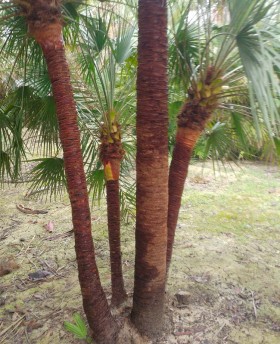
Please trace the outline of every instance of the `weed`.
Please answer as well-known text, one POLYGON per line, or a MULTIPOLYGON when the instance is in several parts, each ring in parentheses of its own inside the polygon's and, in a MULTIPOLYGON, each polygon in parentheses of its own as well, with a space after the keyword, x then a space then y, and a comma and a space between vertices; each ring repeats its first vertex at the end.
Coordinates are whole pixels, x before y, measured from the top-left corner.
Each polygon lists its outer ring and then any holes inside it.
POLYGON ((88 343, 93 343, 92 340, 88 335, 88 331, 86 325, 86 324, 80 315, 81 314, 76 313, 73 315, 73 319, 75 323, 71 323, 67 321, 64 322, 64 326, 66 330, 74 334, 76 338, 83 340, 84 340, 88 343))

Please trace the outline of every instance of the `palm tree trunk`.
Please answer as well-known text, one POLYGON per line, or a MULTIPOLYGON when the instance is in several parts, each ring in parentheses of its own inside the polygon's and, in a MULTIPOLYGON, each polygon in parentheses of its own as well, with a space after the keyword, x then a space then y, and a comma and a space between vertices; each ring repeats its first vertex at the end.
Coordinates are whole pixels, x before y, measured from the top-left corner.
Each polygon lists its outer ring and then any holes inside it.
POLYGON ((60 23, 53 23, 46 26, 40 27, 31 24, 29 28, 31 33, 41 47, 47 64, 49 76, 52 84, 53 95, 55 100, 60 135, 64 156, 64 161, 68 190, 72 211, 72 218, 75 236, 75 245, 78 267, 79 280, 81 288, 84 309, 89 325, 93 332, 93 336, 97 343, 104 344, 110 344, 115 343, 118 330, 118 327, 110 312, 106 297, 101 285, 95 259, 94 248, 91 231, 91 220, 86 181, 83 165, 83 160, 80 145, 80 136, 77 121, 77 114, 70 79, 70 75, 68 66, 65 55, 60 23))
MULTIPOLYGON (((127 295, 124 287, 124 283, 122 269, 121 249, 120 238, 120 209, 119 186, 119 180, 120 160, 111 160, 110 165, 114 165, 114 171, 116 171, 118 175, 113 175, 113 173, 109 176, 105 174, 106 182, 107 204, 108 233, 109 235, 110 256, 111 272, 111 276, 112 294, 111 305, 117 307, 121 305, 127 298, 127 295)), ((107 163, 107 168, 105 165, 105 170, 109 168, 107 163)))
MULTIPOLYGON (((127 298, 127 295, 125 291, 123 278, 121 253, 120 234, 120 199, 119 188, 120 166, 125 153, 122 147, 121 138, 121 131, 120 126, 116 120, 111 118, 111 122, 109 124, 103 124, 101 128, 101 134, 100 138, 101 142, 100 149, 100 158, 104 167, 104 172, 106 183, 107 209, 108 230, 110 251, 111 278, 112 294, 111 305, 117 307, 121 305, 127 298)), ((112 117, 113 110, 111 110, 111 115, 112 117)))
POLYGON ((162 329, 163 321, 166 275, 167 222, 168 190, 168 132, 167 91, 167 12, 165 0, 139 0, 139 34, 137 88, 137 124, 136 191, 136 249, 133 306, 131 319, 141 333, 151 336, 156 336, 162 329))
POLYGON ((176 228, 181 204, 181 200, 185 184, 186 178, 188 173, 188 169, 194 147, 202 131, 183 127, 178 127, 177 132, 175 145, 170 166, 169 177, 169 192, 168 215, 168 234, 167 257, 167 272, 170 265, 172 254, 175 232, 176 228))
MULTIPOLYGON (((211 98, 211 104, 201 105, 200 101, 202 102, 206 100, 191 88, 189 90, 189 96, 178 117, 178 123, 176 136, 176 140, 169 171, 169 179, 168 222, 168 234, 167 257, 167 272, 171 262, 175 233, 181 204, 181 200, 187 175, 192 152, 197 141, 197 140, 204 129, 207 121, 210 117, 213 110, 217 105, 216 99, 211 98)), ((206 80, 209 79, 208 75, 212 69, 208 69, 210 70, 206 75, 206 80)))

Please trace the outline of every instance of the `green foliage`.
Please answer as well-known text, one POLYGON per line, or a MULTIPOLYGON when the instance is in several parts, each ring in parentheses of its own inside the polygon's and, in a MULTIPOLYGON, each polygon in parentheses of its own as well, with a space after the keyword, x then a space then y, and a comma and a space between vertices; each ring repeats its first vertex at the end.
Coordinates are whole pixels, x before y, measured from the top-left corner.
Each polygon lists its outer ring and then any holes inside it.
POLYGON ((103 195, 104 197, 105 184, 105 180, 104 171, 99 162, 99 168, 90 171, 87 175, 87 182, 89 186, 89 192, 92 193, 93 197, 92 196, 93 201, 97 201, 99 202, 102 197, 103 195))
POLYGON ((262 126, 262 136, 264 139, 262 143, 258 142, 257 136, 252 123, 252 119, 244 117, 237 113, 232 112, 230 117, 219 112, 208 125, 198 141, 194 151, 194 157, 203 160, 210 158, 214 161, 226 161, 249 160, 264 159, 272 161, 272 156, 274 156, 275 150, 273 147, 273 142, 270 138, 264 126, 262 126))
POLYGON ((177 116, 183 104, 183 102, 178 100, 177 101, 169 102, 168 108, 169 116, 169 122, 168 135, 169 149, 170 153, 171 153, 175 144, 175 137, 177 125, 177 116))
POLYGON ((88 336, 88 331, 86 325, 86 324, 80 315, 81 314, 75 313, 73 316, 74 323, 71 323, 67 321, 64 322, 64 326, 66 330, 72 333, 78 339, 84 340, 88 343, 92 343, 92 339, 88 336))
POLYGON ((29 160, 29 162, 39 162, 33 168, 30 173, 32 180, 29 190, 29 194, 31 195, 33 194, 37 196, 42 195, 48 195, 51 199, 52 197, 56 198, 60 194, 66 190, 66 180, 64 170, 64 162, 62 158, 54 157, 50 158, 44 158, 29 160))
POLYGON ((171 17, 169 41, 169 67, 171 72, 170 75, 171 76, 170 81, 173 85, 173 87, 180 88, 185 90, 189 87, 190 79, 194 71, 195 65, 199 64, 199 28, 197 18, 192 18, 190 15, 191 0, 188 4, 178 1, 170 6, 171 17))

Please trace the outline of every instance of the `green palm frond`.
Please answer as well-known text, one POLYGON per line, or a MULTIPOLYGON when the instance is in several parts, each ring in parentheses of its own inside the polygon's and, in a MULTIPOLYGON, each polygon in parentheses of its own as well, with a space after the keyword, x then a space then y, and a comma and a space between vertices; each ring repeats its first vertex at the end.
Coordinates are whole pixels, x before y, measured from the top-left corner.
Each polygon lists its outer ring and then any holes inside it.
MULTIPOLYGON (((244 123, 244 117, 242 117, 239 113, 231 112, 231 115, 232 125, 234 129, 234 132, 239 142, 244 150, 250 145, 250 140, 249 129, 248 131, 244 123)), ((251 128, 251 124, 250 122, 250 126, 251 128)))
POLYGON ((97 126, 92 126, 92 124, 88 124, 82 123, 81 127, 85 129, 82 129, 81 144, 84 160, 86 171, 90 171, 95 170, 96 165, 99 160, 99 146, 100 142, 99 137, 99 127, 97 126))
POLYGON ((169 52, 169 59, 171 80, 185 90, 188 88, 190 80, 194 72, 195 67, 199 62, 199 51, 200 43, 199 28, 196 16, 192 17, 190 15, 192 1, 187 4, 180 2, 170 5, 171 18, 170 29, 169 52))
POLYGON ((4 182, 6 179, 10 180, 14 179, 15 172, 13 160, 14 160, 13 155, 12 149, 14 140, 13 137, 12 127, 13 127, 9 118, 5 113, 4 114, 0 107, 0 183, 4 182))
MULTIPOLYGON (((181 100, 177 100, 175 101, 170 101, 168 106, 169 120, 168 136, 169 142, 169 149, 170 153, 171 153, 175 143, 176 130, 177 126, 177 116, 179 112, 183 105, 183 101, 181 100)), ((170 95, 170 97, 171 99, 172 95, 170 95)), ((174 97, 176 100, 176 95, 174 97)))
POLYGON ((92 169, 87 175, 87 182, 89 186, 89 191, 92 195, 92 201, 95 202, 99 203, 102 198, 104 197, 105 187, 105 180, 104 171, 99 162, 99 164, 97 163, 96 169, 92 169))
POLYGON ((14 169, 13 160, 11 156, 6 152, 2 150, 0 150, 0 183, 2 184, 6 182, 13 181, 14 177, 14 169))
POLYGON ((52 155, 53 153, 58 151, 60 146, 59 139, 58 127, 58 123, 56 115, 56 111, 53 96, 46 96, 44 97, 36 97, 29 105, 29 110, 26 115, 25 122, 25 126, 28 131, 28 136, 26 140, 29 146, 32 146, 32 151, 39 153, 44 156, 52 155))
POLYGON ((210 156, 214 161, 221 160, 227 157, 229 150, 232 144, 232 139, 230 134, 229 136, 228 130, 225 123, 218 122, 210 123, 206 129, 204 134, 205 146, 203 156, 203 160, 210 156))
POLYGON ((25 69, 25 77, 24 84, 29 86, 33 88, 35 92, 38 96, 46 96, 52 93, 51 90, 51 83, 48 74, 47 68, 45 63, 43 59, 42 64, 39 68, 35 68, 31 65, 27 65, 25 69))
POLYGON ((133 52, 135 48, 135 41, 134 36, 135 30, 135 26, 134 26, 126 24, 124 25, 119 25, 117 26, 117 30, 116 37, 112 40, 111 40, 110 44, 115 60, 117 64, 121 64, 125 62, 126 59, 130 57, 133 52))
POLYGON ((277 8, 277 2, 273 1, 268 2, 264 1, 246 1, 242 2, 234 1, 230 3, 231 20, 229 32, 234 33, 239 54, 245 74, 248 80, 248 86, 255 123, 258 130, 258 134, 260 137, 260 125, 258 112, 261 114, 271 136, 279 132, 280 116, 277 107, 276 99, 280 96, 280 82, 275 72, 275 67, 279 67, 279 39, 280 35, 279 26, 275 20, 273 14, 277 8), (279 32, 270 39, 267 39, 269 32, 279 32), (270 15, 272 19, 267 20, 270 15), (278 30, 274 29, 278 25, 278 30), (246 4, 248 6, 245 11, 246 4))
POLYGON ((106 44, 108 40, 108 34, 110 26, 111 20, 111 13, 107 13, 103 17, 99 11, 97 17, 93 17, 89 16, 87 10, 80 16, 80 26, 79 30, 80 30, 81 39, 80 43, 82 47, 89 47, 92 54, 92 58, 97 55, 102 51, 106 44))
POLYGON ((21 165, 22 159, 25 159, 26 150, 27 148, 24 142, 24 137, 25 133, 24 126, 28 104, 34 99, 32 89, 27 86, 20 86, 15 89, 10 91, 2 101, 1 104, 2 113, 1 117, 8 119, 8 126, 6 127, 10 132, 10 137, 11 139, 7 141, 7 136, 2 135, 1 139, 6 141, 9 144, 9 153, 13 159, 14 173, 14 177, 17 178, 20 174, 21 165))
POLYGON ((136 186, 135 181, 131 180, 132 179, 126 176, 128 175, 123 175, 125 176, 121 176, 120 198, 121 214, 122 219, 125 223, 129 222, 130 219, 135 217, 136 211, 136 186))
MULTIPOLYGON (((275 72, 275 67, 278 68, 280 67, 279 59, 276 58, 279 54, 279 41, 272 39, 268 40, 267 37, 269 35, 267 29, 263 30, 247 26, 237 35, 237 43, 243 66, 249 82, 250 93, 252 102, 257 103, 271 136, 275 133, 279 132, 280 121, 279 118, 279 112, 275 99, 280 96, 280 82, 278 77, 275 72)), ((279 31, 278 40, 280 36, 280 29, 279 31)))
MULTIPOLYGON (((15 127, 18 128, 18 135, 21 139, 16 142, 19 143, 24 139, 27 148, 31 152, 40 152, 44 155, 51 154, 58 149, 59 144, 58 133, 58 126, 53 98, 52 96, 39 97, 34 88, 29 86, 20 86, 11 91, 2 102, 5 111, 9 117, 13 120, 15 127)), ((22 152, 22 147, 18 146, 19 153, 22 152)))
POLYGON ((28 195, 40 198, 44 197, 43 196, 56 199, 56 198, 62 196, 60 195, 66 191, 66 180, 64 170, 64 162, 62 158, 54 157, 50 158, 33 159, 28 162, 35 162, 36 166, 31 170, 30 175, 32 181, 28 191, 28 195))

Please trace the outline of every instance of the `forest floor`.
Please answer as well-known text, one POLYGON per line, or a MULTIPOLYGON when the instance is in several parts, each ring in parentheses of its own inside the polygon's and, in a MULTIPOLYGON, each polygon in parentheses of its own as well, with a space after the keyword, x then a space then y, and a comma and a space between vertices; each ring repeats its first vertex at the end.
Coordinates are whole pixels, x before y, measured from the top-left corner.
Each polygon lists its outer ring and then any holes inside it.
MULTIPOLYGON (((212 165, 195 164, 191 166, 183 200, 167 291, 168 300, 166 332, 157 344, 280 344, 280 169, 262 164, 244 163, 239 167, 213 172, 212 165)), ((0 191, 0 275, 7 266, 12 272, 0 278, 0 344, 59 344, 82 343, 64 330, 63 321, 72 321, 72 315, 76 312, 82 314, 80 290, 78 283, 69 203, 66 196, 61 201, 46 202, 25 198, 26 186, 10 187, 0 191), (41 214, 26 214, 27 208, 47 211, 41 214), (44 272, 39 280, 37 274, 40 270, 44 272)), ((94 206, 92 211, 93 233, 96 245, 98 264, 105 289, 110 298, 110 282, 105 205, 94 206)), ((128 291, 131 296, 133 284, 134 248, 134 225, 132 221, 123 227, 123 252, 124 274, 128 291)))

